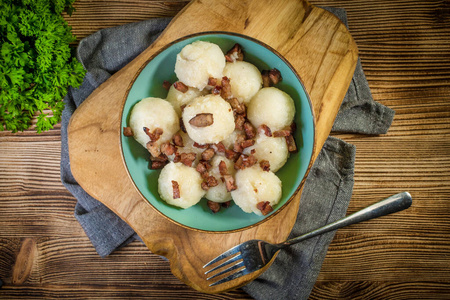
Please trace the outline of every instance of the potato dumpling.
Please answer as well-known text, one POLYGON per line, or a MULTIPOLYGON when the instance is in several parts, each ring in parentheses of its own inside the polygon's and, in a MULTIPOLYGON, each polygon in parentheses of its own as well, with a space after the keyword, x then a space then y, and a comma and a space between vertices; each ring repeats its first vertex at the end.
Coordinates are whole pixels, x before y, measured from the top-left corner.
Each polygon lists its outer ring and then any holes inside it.
POLYGON ((265 160, 269 162, 271 171, 276 172, 285 164, 289 156, 289 152, 287 146, 285 137, 268 137, 263 134, 258 134, 254 145, 247 148, 244 151, 245 154, 250 154, 252 150, 255 150, 254 156, 258 161, 265 160))
POLYGON ((182 92, 178 90, 173 86, 175 85, 171 85, 167 95, 166 100, 171 103, 178 115, 179 116, 181 117, 181 106, 186 105, 195 98, 202 95, 203 93, 197 89, 196 88, 188 87, 188 89, 186 92, 182 92))
POLYGON ((180 129, 179 124, 179 118, 172 105, 165 100, 159 98, 149 97, 143 99, 133 106, 130 116, 129 123, 135 138, 144 148, 150 140, 149 136, 144 132, 144 127, 148 128, 148 132, 153 132, 157 127, 163 130, 162 134, 156 142, 159 145, 167 141, 171 140, 172 136, 180 129))
POLYGON ((219 167, 220 161, 224 161, 227 167, 228 174, 233 175, 235 174, 234 163, 226 158, 225 157, 216 155, 210 161, 212 168, 208 171, 210 175, 215 177, 219 183, 218 186, 210 187, 206 193, 205 197, 209 200, 220 203, 226 202, 232 199, 231 193, 227 191, 225 183, 220 179, 222 175, 220 174, 219 167))
MULTIPOLYGON (((218 95, 210 94, 196 98, 185 107, 182 114, 182 120, 187 132, 191 139, 199 144, 216 143, 228 137, 233 132, 235 127, 233 111, 229 103, 218 95), (200 117, 207 117, 206 124, 198 124, 195 121, 200 117)), ((200 123, 204 123, 201 119, 200 123)))
POLYGON ((158 179, 158 191, 161 198, 169 204, 172 205, 183 208, 188 208, 198 203, 205 194, 205 191, 200 187, 203 180, 200 174, 196 170, 181 163, 170 162, 162 169, 158 179))
POLYGON ((203 90, 207 86, 209 77, 217 78, 221 78, 226 61, 223 53, 219 46, 209 42, 201 41, 197 41, 185 46, 177 56, 175 67, 175 73, 178 79, 186 85, 191 87, 195 87, 199 90, 203 90))
POLYGON ((232 96, 236 98, 241 102, 247 104, 250 100, 261 88, 263 83, 261 73, 256 66, 250 63, 243 61, 236 61, 231 63, 227 63, 222 74, 230 79, 231 90, 232 96))
POLYGON ((272 132, 283 129, 283 128, 292 124, 295 113, 295 107, 293 99, 286 93, 274 87, 266 87, 268 88, 263 88, 256 93, 249 103, 247 109, 247 116, 251 123, 256 127, 265 124, 270 128, 272 132))
POLYGON ((282 193, 282 184, 280 179, 271 171, 265 171, 258 165, 251 166, 252 167, 237 171, 235 175, 235 181, 237 189, 231 192, 232 197, 235 203, 245 212, 250 213, 254 213, 258 215, 262 215, 262 212, 257 207, 258 202, 268 202, 272 207, 280 201, 282 193))

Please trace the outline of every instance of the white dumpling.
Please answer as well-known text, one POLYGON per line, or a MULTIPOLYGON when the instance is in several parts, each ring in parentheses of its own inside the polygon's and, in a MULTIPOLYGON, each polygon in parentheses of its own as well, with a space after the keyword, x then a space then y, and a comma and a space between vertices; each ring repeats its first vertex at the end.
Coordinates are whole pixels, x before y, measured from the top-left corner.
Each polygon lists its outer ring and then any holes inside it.
POLYGON ((258 164, 246 169, 238 170, 235 175, 235 182, 237 189, 231 192, 232 197, 235 203, 245 212, 250 213, 254 213, 258 215, 262 215, 261 211, 256 207, 259 202, 268 202, 272 207, 280 201, 282 193, 282 184, 280 179, 271 171, 264 171, 258 164))
POLYGON ((283 129, 283 128, 292 124, 295 113, 295 107, 293 99, 286 93, 274 87, 266 87, 268 88, 263 88, 256 93, 247 106, 247 116, 251 123, 256 127, 265 124, 270 128, 272 132, 283 129))
POLYGON ((179 124, 179 118, 172 105, 164 99, 151 97, 143 99, 134 105, 130 114, 129 125, 133 131, 134 137, 144 148, 150 140, 149 136, 144 132, 144 127, 148 128, 149 132, 153 132, 157 128, 163 129, 163 133, 156 142, 159 145, 167 141, 171 140, 173 135, 180 129, 179 124))
POLYGON ((234 131, 235 125, 233 112, 230 104, 218 95, 209 94, 209 95, 199 97, 191 101, 184 109, 182 115, 183 123, 190 138, 199 144, 216 143, 226 138, 234 131), (196 116, 202 114, 212 114, 213 121, 210 125, 202 127, 193 125, 189 122, 196 116))
POLYGON ((244 149, 244 153, 248 155, 254 150, 254 154, 253 154, 258 161, 265 160, 269 162, 270 166, 270 170, 275 173, 285 164, 289 156, 289 152, 287 146, 285 137, 268 137, 263 134, 258 134, 254 145, 244 149))
POLYGON ((220 179, 222 176, 219 170, 219 165, 221 161, 224 161, 227 167, 228 174, 233 175, 235 174, 234 163, 230 160, 222 156, 215 155, 210 162, 212 168, 208 171, 210 176, 212 176, 216 178, 219 184, 213 187, 210 187, 206 193, 205 198, 215 202, 221 203, 226 202, 232 199, 231 193, 227 191, 225 183, 220 179))
POLYGON ((236 98, 241 102, 247 104, 250 100, 261 88, 263 83, 261 73, 256 66, 250 63, 243 61, 236 61, 231 63, 227 63, 222 74, 230 79, 231 90, 232 96, 236 98))
POLYGON ((193 168, 180 163, 170 162, 162 169, 158 179, 158 191, 161 198, 169 204, 172 205, 183 208, 188 208, 198 203, 205 194, 205 191, 200 187, 203 180, 200 174, 193 168), (178 193, 180 197, 174 197, 178 193))
POLYGON ((177 56, 175 67, 175 72, 178 79, 186 85, 192 87, 202 90, 207 86, 209 77, 218 78, 222 78, 222 73, 226 62, 224 54, 218 45, 209 42, 201 41, 197 41, 185 46, 177 56))

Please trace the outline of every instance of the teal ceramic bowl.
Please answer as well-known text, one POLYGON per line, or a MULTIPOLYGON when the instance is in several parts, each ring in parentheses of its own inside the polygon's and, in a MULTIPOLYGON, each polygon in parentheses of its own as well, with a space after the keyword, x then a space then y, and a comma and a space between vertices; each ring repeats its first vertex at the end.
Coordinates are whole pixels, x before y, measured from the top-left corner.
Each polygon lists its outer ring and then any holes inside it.
POLYGON ((281 72, 283 80, 276 86, 290 95, 294 100, 296 108, 295 121, 297 125, 295 136, 298 152, 290 155, 286 164, 276 173, 282 181, 282 198, 269 215, 260 216, 243 212, 234 202, 228 209, 222 209, 217 213, 213 214, 207 206, 207 200, 203 199, 196 205, 187 209, 182 209, 169 205, 159 197, 157 183, 160 170, 152 170, 148 169, 149 152, 132 138, 121 136, 121 145, 124 163, 135 186, 141 195, 160 213, 165 217, 182 226, 201 231, 216 232, 225 232, 242 230, 257 225, 273 217, 288 204, 299 190, 304 181, 312 163, 312 155, 314 147, 314 120, 311 101, 298 75, 291 65, 279 54, 273 49, 259 41, 242 35, 224 32, 206 32, 182 38, 168 45, 156 54, 143 66, 130 87, 124 104, 121 121, 121 128, 128 126, 129 115, 133 106, 142 99, 150 96, 155 97, 166 98, 167 91, 162 84, 165 79, 174 83, 177 79, 174 72, 176 56, 184 46, 198 40, 207 41, 217 44, 225 53, 237 42, 244 48, 245 60, 257 66, 260 70, 276 68, 281 72))

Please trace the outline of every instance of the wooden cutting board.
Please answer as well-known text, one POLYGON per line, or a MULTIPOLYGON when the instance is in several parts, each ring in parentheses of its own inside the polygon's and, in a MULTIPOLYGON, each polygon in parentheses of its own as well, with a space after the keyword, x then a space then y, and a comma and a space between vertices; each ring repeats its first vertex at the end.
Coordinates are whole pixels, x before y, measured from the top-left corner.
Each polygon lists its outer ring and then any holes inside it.
POLYGON ((198 0, 190 3, 177 15, 157 40, 147 49, 93 92, 74 113, 68 129, 71 169, 76 180, 89 194, 103 203, 129 224, 139 235, 152 252, 169 258, 172 273, 190 286, 203 292, 216 293, 242 286, 260 275, 264 270, 247 275, 237 280, 210 288, 203 274, 202 266, 211 259, 229 248, 247 240, 256 238, 274 242, 281 242, 287 238, 295 222, 299 204, 301 191, 289 205, 274 217, 259 226, 233 233, 208 233, 184 228, 165 219, 136 191, 128 175, 122 160, 120 145, 120 119, 127 89, 138 71, 157 51, 167 44, 183 36, 203 31, 225 31, 239 33, 255 38, 278 50, 294 67, 300 75, 313 103, 316 127, 314 158, 318 155, 331 130, 332 125, 351 80, 357 60, 357 47, 345 26, 331 13, 300 0, 247 0, 198 0))

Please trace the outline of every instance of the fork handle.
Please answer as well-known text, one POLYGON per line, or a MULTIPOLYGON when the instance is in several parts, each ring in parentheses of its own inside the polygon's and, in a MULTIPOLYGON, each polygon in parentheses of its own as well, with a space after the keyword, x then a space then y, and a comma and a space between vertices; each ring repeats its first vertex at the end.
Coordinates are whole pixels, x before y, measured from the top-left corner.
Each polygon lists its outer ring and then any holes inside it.
POLYGON ((286 241, 277 245, 282 248, 316 236, 325 233, 350 225, 369 220, 375 218, 383 216, 403 210, 411 206, 412 202, 412 196, 407 192, 403 192, 391 196, 381 201, 337 221, 300 236, 286 241))

